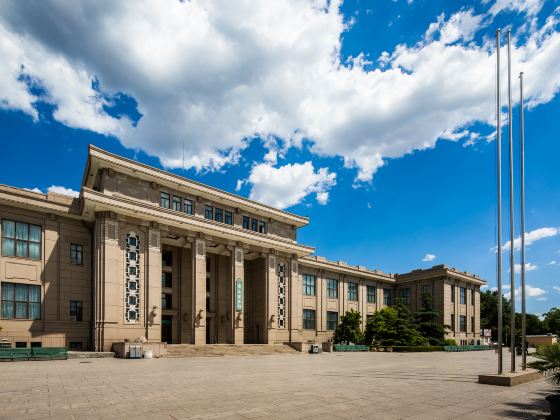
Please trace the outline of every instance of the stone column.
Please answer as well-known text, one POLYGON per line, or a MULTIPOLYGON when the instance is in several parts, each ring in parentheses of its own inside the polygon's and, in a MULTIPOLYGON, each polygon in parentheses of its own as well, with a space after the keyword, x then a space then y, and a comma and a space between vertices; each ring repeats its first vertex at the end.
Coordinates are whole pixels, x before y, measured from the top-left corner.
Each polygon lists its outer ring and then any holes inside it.
POLYGON ((301 341, 302 311, 302 287, 300 279, 298 263, 297 257, 290 259, 290 267, 286 267, 289 269, 289 314, 290 342, 296 342, 301 341))
POLYGON ((192 312, 193 332, 193 344, 199 345, 206 344, 206 283, 206 261, 205 240, 197 238, 193 241, 192 252, 192 272, 193 278, 192 283, 193 291, 192 295, 193 297, 192 304, 193 308, 192 312))
POLYGON ((276 259, 275 255, 269 254, 267 256, 267 276, 266 280, 267 286, 267 302, 268 302, 266 314, 268 329, 267 343, 273 343, 276 339, 276 333, 278 326, 278 280, 276 268, 276 259))
POLYGON ((161 238, 159 229, 150 227, 148 230, 148 245, 146 250, 147 262, 147 267, 145 281, 145 298, 146 306, 145 310, 146 318, 147 339, 150 341, 161 341, 161 317, 162 311, 161 307, 162 285, 161 277, 162 275, 161 238))
POLYGON ((231 302, 230 310, 231 318, 231 344, 243 344, 244 340, 245 302, 244 261, 244 250, 240 247, 234 246, 231 250, 231 302))

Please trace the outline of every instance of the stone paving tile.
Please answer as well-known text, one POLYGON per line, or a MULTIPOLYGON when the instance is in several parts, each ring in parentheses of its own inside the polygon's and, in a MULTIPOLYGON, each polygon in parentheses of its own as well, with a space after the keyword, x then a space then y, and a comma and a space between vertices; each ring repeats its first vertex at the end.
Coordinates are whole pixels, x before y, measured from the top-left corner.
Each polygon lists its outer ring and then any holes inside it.
POLYGON ((542 418, 544 411, 544 398, 552 388, 542 380, 512 388, 495 387, 476 384, 477 374, 495 371, 497 356, 492 352, 470 353, 416 353, 408 354, 372 353, 323 354, 319 355, 293 354, 236 357, 138 360, 93 359, 87 365, 75 360, 35 363, 3 363, 0 387, 0 419, 38 418, 107 419, 131 418, 138 419, 328 419, 369 418, 378 419, 435 419, 464 418, 481 419, 511 417, 542 418))

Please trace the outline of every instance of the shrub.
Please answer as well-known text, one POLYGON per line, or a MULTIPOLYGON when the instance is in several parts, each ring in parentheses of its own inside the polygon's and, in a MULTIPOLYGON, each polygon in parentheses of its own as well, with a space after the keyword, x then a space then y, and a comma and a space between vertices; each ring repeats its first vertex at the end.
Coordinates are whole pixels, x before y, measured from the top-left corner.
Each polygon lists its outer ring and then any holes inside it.
POLYGON ((393 346, 392 348, 394 352, 428 352, 443 351, 443 346, 393 346))
POLYGON ((457 345, 456 340, 452 339, 446 339, 445 338, 443 346, 455 346, 457 345))
POLYGON ((333 341, 335 344, 344 343, 363 344, 363 334, 361 330, 361 313, 353 311, 347 311, 345 315, 342 315, 340 321, 335 330, 333 337, 333 341))
POLYGON ((528 363, 527 366, 537 370, 542 373, 545 373, 547 377, 547 381, 553 385, 560 386, 560 344, 545 344, 538 347, 536 352, 531 355, 539 360, 528 363))

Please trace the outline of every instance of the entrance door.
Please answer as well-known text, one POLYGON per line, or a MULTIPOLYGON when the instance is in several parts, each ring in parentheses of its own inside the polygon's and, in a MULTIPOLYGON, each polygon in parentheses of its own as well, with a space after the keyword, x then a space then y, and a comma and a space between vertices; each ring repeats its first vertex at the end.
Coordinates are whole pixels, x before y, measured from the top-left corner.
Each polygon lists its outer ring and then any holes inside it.
POLYGON ((172 343, 172 316, 168 315, 163 315, 162 317, 161 328, 161 341, 169 344, 172 343))
POLYGON ((212 324, 212 318, 208 317, 206 319, 206 344, 215 344, 213 343, 212 324))

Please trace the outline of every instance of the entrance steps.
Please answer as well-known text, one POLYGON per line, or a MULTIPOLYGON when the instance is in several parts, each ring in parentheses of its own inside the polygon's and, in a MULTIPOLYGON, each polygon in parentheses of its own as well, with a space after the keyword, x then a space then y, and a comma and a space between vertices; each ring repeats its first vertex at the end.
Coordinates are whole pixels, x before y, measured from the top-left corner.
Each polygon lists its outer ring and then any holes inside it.
POLYGON ((260 355, 286 354, 289 353, 295 354, 299 353, 288 345, 280 344, 245 344, 241 345, 227 344, 195 345, 189 344, 167 344, 167 355, 164 357, 173 358, 200 357, 215 357, 231 355, 239 356, 260 355))

